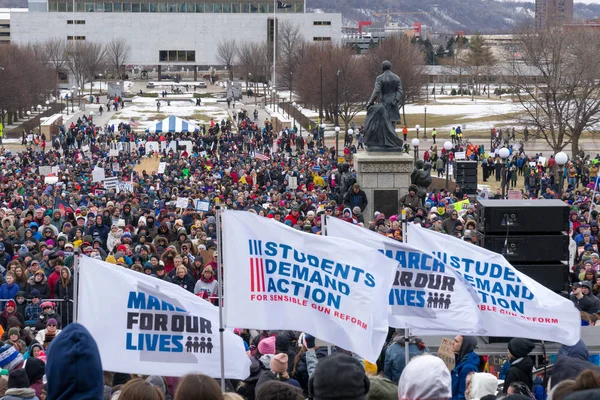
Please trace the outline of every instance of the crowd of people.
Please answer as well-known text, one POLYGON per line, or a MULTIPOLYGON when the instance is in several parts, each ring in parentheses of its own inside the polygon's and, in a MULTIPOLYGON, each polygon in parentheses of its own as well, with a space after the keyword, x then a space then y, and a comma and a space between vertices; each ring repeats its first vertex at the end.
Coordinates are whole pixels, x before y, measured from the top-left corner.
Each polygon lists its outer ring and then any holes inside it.
MULTIPOLYGON (((456 368, 450 372, 440 358, 432 357, 421 339, 411 338, 405 343, 403 332, 392 332, 377 364, 371 364, 334 346, 332 356, 310 336, 296 332, 235 330, 246 342, 252 363, 249 378, 240 382, 228 381, 229 393, 223 394, 214 379, 194 374, 183 378, 139 377, 101 372, 92 338, 84 339, 88 345, 77 347, 87 331, 73 322, 73 256, 78 253, 172 283, 210 301, 218 302, 220 273, 217 249, 215 205, 255 213, 312 234, 321 234, 321 222, 327 214, 402 241, 402 229, 398 215, 363 215, 368 200, 353 172, 350 154, 362 148, 362 128, 356 128, 356 138, 346 133, 343 142, 347 162, 338 163, 334 146, 327 147, 317 127, 305 137, 295 128, 276 131, 270 121, 258 122, 257 114, 240 111, 231 120, 213 121, 194 133, 138 133, 132 124, 98 127, 91 116, 84 116, 59 131, 45 148, 46 138, 29 137, 24 152, 0 150, 0 299, 2 303, 0 365, 9 379, 0 377, 0 396, 7 382, 6 398, 74 399, 79 397, 77 390, 87 391, 91 398, 147 399, 193 399, 196 392, 209 399, 236 398, 234 392, 246 399, 416 399, 477 399, 496 395, 497 377, 484 372, 482 360, 475 354, 475 338, 455 337, 456 368), (83 358, 93 372, 80 387, 66 381, 83 379, 74 368, 83 358), (139 164, 148 157, 166 163, 163 172, 140 170, 139 164), (127 184, 116 188, 94 178, 96 169, 103 169, 106 176, 127 184), (405 366, 403 346, 409 346, 413 361, 405 366), (209 203, 208 211, 198 211, 197 200, 209 203), (182 208, 177 199, 188 198, 187 206, 182 208)), ((452 151, 431 147, 422 158, 427 168, 444 175, 447 163, 455 163, 455 153, 464 151, 467 158, 480 161, 486 180, 494 174, 505 182, 512 182, 514 176, 523 176, 529 197, 560 198, 571 205, 573 300, 590 324, 600 319, 600 299, 593 297, 600 290, 597 213, 592 204, 598 160, 580 159, 565 168, 565 189, 559 196, 560 172, 552 157, 527 156, 522 147, 510 146, 511 156, 504 161, 495 150, 486 156, 484 148, 464 141, 460 129, 454 130, 452 151), (537 181, 527 181, 533 173, 537 181)), ((451 190, 433 190, 422 197, 414 184, 398 206, 407 209, 409 222, 477 243, 476 206, 458 184, 451 190)), ((503 392, 509 396, 537 396, 529 359, 532 343, 516 338, 508 345, 509 363, 503 392)), ((572 392, 584 388, 574 374, 572 392)))

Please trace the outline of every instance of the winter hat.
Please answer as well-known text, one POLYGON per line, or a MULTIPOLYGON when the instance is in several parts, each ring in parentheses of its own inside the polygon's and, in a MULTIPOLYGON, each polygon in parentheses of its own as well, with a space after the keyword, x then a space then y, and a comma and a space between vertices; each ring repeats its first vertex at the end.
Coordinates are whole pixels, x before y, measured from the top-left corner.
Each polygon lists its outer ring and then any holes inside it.
POLYGON ((30 295, 31 293, 31 298, 41 298, 41 295, 39 290, 37 289, 32 289, 30 295))
POLYGON ((104 387, 103 371, 98 348, 94 339, 86 328, 77 323, 71 323, 53 340, 48 350, 47 361, 47 398, 56 400, 77 399, 103 399, 104 387), (85 374, 80 373, 85 370, 85 374))
POLYGON ((16 308, 16 302, 13 300, 11 299, 7 301, 5 305, 5 308, 9 306, 13 306, 11 307, 16 308))
POLYGON ((272 358, 270 362, 270 368, 273 373, 276 373, 283 374, 287 372, 288 364, 288 355, 285 353, 279 353, 272 358))
POLYGON ((370 387, 370 382, 365 373, 364 368, 357 360, 350 356, 339 353, 324 358, 318 363, 312 376, 309 381, 309 392, 312 396, 313 400, 366 400, 370 387))
POLYGON ((13 327, 14 328, 10 328, 8 332, 8 335, 9 339, 12 334, 17 335, 18 338, 20 336, 20 332, 19 328, 13 327))
POLYGON ((23 369, 17 369, 10 372, 8 378, 8 389, 24 389, 30 387, 30 382, 27 375, 26 371, 23 369))
POLYGON ((43 309, 49 307, 53 309, 54 309, 54 303, 50 302, 51 301, 48 301, 44 302, 39 306, 43 309))
POLYGON ((108 255, 105 260, 107 263, 116 264, 116 260, 114 256, 112 255, 108 255))
POLYGON ((13 369, 24 361, 22 355, 15 349, 16 348, 8 343, 0 348, 0 368, 9 370, 13 369))
POLYGON ((152 385, 158 388, 161 392, 161 393, 166 394, 166 387, 165 382, 161 376, 153 375, 146 377, 146 381, 152 385))
POLYGON ((370 389, 368 395, 368 400, 398 400, 398 389, 397 384, 386 378, 374 376, 369 377, 370 383, 370 389))
POLYGON ((512 338, 508 344, 508 349, 514 358, 518 359, 527 356, 535 347, 534 343, 528 339, 520 338, 512 338))
POLYGON ((51 318, 47 320, 46 326, 50 325, 54 325, 57 326, 58 324, 56 319, 52 318, 51 318))
POLYGON ((422 355, 412 359, 404 369, 399 381, 398 388, 398 399, 401 400, 448 400, 452 398, 452 380, 448 369, 441 358, 431 355, 422 355), (429 383, 424 386, 423 382, 429 383))
POLYGON ((262 355, 269 354, 275 354, 275 350, 276 336, 271 336, 261 340, 258 345, 258 350, 262 355))
POLYGON ((34 357, 29 357, 25 365, 25 370, 29 379, 30 383, 32 383, 40 379, 42 379, 45 373, 45 365, 44 361, 34 357))
POLYGON ((470 392, 473 399, 479 399, 487 395, 493 394, 494 395, 496 394, 498 386, 498 379, 494 375, 487 373, 475 373, 471 381, 471 388, 470 392))

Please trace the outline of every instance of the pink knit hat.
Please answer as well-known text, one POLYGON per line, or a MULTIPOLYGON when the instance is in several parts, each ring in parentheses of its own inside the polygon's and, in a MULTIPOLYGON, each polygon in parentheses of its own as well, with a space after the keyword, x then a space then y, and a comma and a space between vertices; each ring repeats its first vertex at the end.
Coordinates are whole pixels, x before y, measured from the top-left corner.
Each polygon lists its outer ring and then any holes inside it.
POLYGON ((275 354, 275 350, 276 336, 270 336, 260 341, 258 345, 258 350, 262 355, 269 354, 275 354))
POLYGON ((270 362, 270 368, 273 373, 276 373, 283 374, 287 372, 288 364, 288 355, 284 353, 279 353, 272 358, 270 362))

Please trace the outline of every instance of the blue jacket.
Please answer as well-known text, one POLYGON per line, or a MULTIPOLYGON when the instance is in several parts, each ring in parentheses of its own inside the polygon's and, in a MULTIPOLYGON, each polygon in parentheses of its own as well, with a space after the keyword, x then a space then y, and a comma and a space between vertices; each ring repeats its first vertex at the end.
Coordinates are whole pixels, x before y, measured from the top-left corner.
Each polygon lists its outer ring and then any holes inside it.
MULTIPOLYGON (((384 377, 397 384, 406 365, 405 362, 405 347, 396 342, 392 344, 386 349, 384 367, 384 377)), ((429 353, 429 349, 427 347, 420 351, 416 343, 409 343, 409 355, 410 359, 423 354, 429 353)))
POLYGON ((10 286, 6 283, 5 283, 0 286, 0 299, 8 300, 9 299, 14 299, 17 293, 21 290, 18 284, 14 283, 10 286))
POLYGON ((466 379, 469 373, 479 371, 479 356, 473 351, 464 356, 451 372, 452 382, 452 400, 465 400, 466 379))

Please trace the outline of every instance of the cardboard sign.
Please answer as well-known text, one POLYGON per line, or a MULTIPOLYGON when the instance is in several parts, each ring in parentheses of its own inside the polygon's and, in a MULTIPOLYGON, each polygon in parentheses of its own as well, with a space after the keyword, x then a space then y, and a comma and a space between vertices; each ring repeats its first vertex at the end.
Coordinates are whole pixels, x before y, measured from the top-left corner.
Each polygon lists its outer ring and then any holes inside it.
POLYGON ((95 167, 92 173, 93 182, 101 182, 105 180, 105 171, 104 169, 99 167, 95 167))
POLYGON ((113 189, 117 188, 119 181, 118 177, 110 177, 112 178, 107 178, 103 180, 104 188, 107 189, 113 189))
POLYGON ((103 196, 105 194, 105 190, 103 189, 95 189, 94 192, 95 195, 98 196, 103 196))
POLYGON ((60 169, 60 167, 58 166, 53 166, 52 169, 52 174, 57 175, 59 173, 60 169))
POLYGON ((81 147, 81 151, 84 152, 88 152, 90 149, 88 145, 85 145, 81 147))
POLYGON ((544 166, 546 165, 546 161, 547 161, 546 157, 540 156, 538 158, 538 164, 540 163, 544 166))
POLYGON ((522 200, 522 194, 520 190, 508 190, 508 197, 506 197, 510 200, 522 200))
POLYGON ((160 174, 164 174, 167 164, 166 162, 160 162, 158 168, 158 173, 160 174))
POLYGON ((180 208, 185 209, 188 207, 188 198, 186 197, 178 197, 177 200, 176 204, 176 208, 180 208))
POLYGON ((466 152, 462 151, 464 152, 455 152, 455 159, 458 160, 465 160, 466 158, 466 152))
POLYGON ((443 338, 438 350, 437 356, 443 360, 449 370, 452 371, 455 366, 455 354, 452 348, 452 340, 448 338, 443 338))
POLYGON ((44 179, 44 183, 47 184, 54 184, 58 182, 58 177, 46 176, 44 179))
POLYGON ((289 183, 288 187, 291 189, 296 189, 298 187, 297 178, 298 177, 290 177, 289 183))
POLYGON ((109 156, 111 157, 115 157, 119 155, 119 150, 117 149, 113 149, 111 148, 109 152, 109 156))
POLYGON ((113 164, 112 162, 112 167, 113 171, 121 171, 121 168, 119 163, 118 162, 114 162, 113 164))
POLYGON ((203 200, 199 199, 196 199, 195 202, 195 209, 198 211, 208 212, 210 209, 210 202, 208 201, 203 200))
POLYGON ((47 176, 52 174, 52 167, 48 166, 39 166, 38 169, 38 173, 43 176, 47 176))

